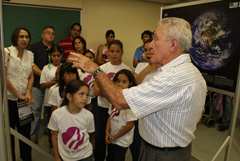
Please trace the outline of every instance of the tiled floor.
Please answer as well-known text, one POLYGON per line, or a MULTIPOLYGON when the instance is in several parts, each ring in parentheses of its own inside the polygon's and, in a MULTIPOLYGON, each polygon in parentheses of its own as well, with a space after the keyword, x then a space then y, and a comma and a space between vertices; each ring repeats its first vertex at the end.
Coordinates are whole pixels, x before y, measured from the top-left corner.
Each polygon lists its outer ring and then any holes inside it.
MULTIPOLYGON (((196 139, 193 141, 192 146, 192 154, 193 156, 191 161, 199 161, 197 160, 206 161, 210 161, 214 156, 228 135, 228 130, 223 132, 221 132, 217 131, 217 125, 216 125, 212 127, 208 127, 201 123, 197 128, 196 133, 195 131, 196 139)), ((39 139, 39 143, 38 145, 47 151, 48 151, 48 144, 47 135, 43 135, 42 127, 41 129, 39 139)), ((32 152, 33 157, 33 161, 49 161, 51 160, 43 156, 34 150, 32 152)), ((239 161, 240 155, 240 154, 236 152, 235 148, 231 148, 233 149, 230 159, 230 161, 239 161)), ((223 161, 224 159, 224 153, 221 153, 219 157, 215 160, 219 161, 223 161)), ((126 157, 126 161, 131 161, 131 155, 129 151, 128 150, 126 157)), ((16 151, 17 155, 17 161, 21 161, 21 159, 19 159, 19 154, 18 150, 16 151)), ((236 130, 237 134, 239 134, 239 130, 236 130)))

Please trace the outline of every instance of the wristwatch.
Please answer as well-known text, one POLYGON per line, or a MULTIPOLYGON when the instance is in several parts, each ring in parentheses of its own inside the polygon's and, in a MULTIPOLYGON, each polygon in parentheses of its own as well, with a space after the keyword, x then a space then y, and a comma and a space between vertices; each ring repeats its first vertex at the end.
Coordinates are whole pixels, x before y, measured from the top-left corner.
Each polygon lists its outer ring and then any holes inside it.
POLYGON ((95 70, 93 74, 94 79, 98 74, 100 74, 102 72, 104 72, 99 68, 95 70))

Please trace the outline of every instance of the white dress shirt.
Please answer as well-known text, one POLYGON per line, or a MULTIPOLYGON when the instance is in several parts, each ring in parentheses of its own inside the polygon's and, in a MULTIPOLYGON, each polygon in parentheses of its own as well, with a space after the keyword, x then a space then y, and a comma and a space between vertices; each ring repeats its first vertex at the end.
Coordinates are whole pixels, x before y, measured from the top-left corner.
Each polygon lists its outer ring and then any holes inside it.
POLYGON ((173 60, 167 64, 158 69, 157 74, 148 81, 138 86, 123 90, 124 96, 128 104, 136 116, 140 118, 139 123, 139 133, 144 140, 153 145, 159 147, 186 147, 195 138, 194 133, 196 129, 196 125, 200 118, 204 107, 207 87, 206 83, 198 69, 192 64, 189 54, 183 54, 173 60))

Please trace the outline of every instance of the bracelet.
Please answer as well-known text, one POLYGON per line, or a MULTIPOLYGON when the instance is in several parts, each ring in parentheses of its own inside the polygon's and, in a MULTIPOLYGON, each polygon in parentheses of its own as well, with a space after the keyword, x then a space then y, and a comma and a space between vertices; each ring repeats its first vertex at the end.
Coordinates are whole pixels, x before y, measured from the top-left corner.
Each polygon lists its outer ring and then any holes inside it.
POLYGON ((31 92, 32 90, 32 88, 26 88, 29 89, 31 92))

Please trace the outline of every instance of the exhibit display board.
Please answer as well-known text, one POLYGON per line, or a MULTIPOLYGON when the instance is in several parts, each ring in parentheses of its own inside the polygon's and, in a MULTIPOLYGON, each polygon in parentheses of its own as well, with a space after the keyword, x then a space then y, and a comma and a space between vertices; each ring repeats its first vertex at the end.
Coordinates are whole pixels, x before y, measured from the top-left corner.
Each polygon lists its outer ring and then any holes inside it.
POLYGON ((229 95, 234 95, 236 89, 236 85, 238 76, 239 63, 240 57, 240 47, 239 43, 240 37, 240 25, 239 21, 240 9, 240 3, 232 1, 210 1, 206 2, 200 1, 195 4, 193 3, 186 6, 180 6, 176 7, 172 6, 168 7, 163 7, 162 12, 162 18, 171 17, 177 17, 182 18, 188 21, 191 25, 192 32, 193 34, 192 45, 189 52, 191 56, 192 61, 201 72, 207 83, 208 88, 213 91, 229 95))

